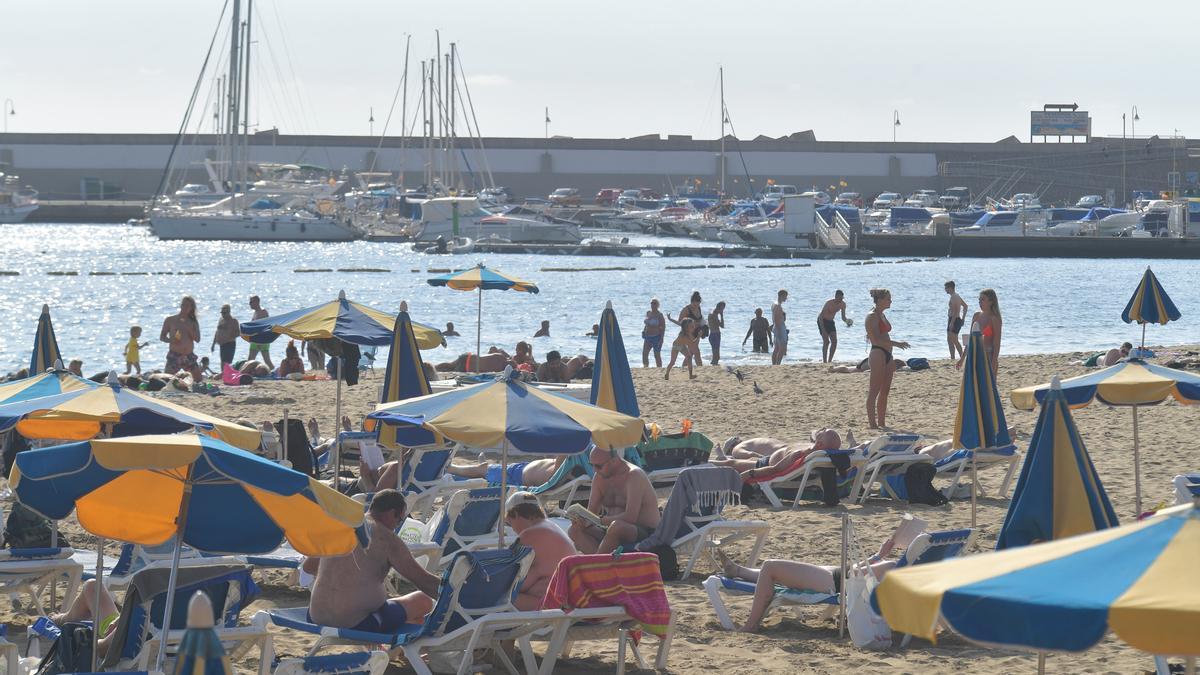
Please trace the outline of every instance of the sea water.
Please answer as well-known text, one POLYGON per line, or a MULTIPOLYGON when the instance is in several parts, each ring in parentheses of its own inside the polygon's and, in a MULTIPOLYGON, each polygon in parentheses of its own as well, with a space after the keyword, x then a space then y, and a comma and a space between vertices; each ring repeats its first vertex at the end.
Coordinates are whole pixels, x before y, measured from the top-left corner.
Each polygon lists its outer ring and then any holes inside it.
MULTIPOLYGON (((196 351, 207 355, 222 303, 232 305, 234 317, 249 321, 248 297, 256 293, 273 315, 333 300, 343 289, 349 299, 393 313, 406 300, 413 320, 439 328, 452 321, 462 336, 448 339, 448 346, 424 352, 427 361, 443 361, 475 348, 479 294, 428 286, 435 269, 470 267, 478 262, 539 284, 540 294, 486 290, 482 296, 482 343, 512 350, 517 340, 531 340, 538 360, 552 349, 566 355, 595 353, 595 340, 586 336, 609 300, 616 310, 631 365, 640 367, 643 320, 651 297, 660 298, 663 312, 676 316, 694 289, 701 292, 706 315, 719 300, 726 303, 721 362, 744 365, 770 362, 741 344, 756 307, 768 316, 778 289, 787 289, 788 361, 819 360, 821 344, 815 316, 837 289, 844 290, 852 328, 838 320, 838 361, 856 362, 868 353, 862 321, 871 305, 868 289, 884 286, 892 291, 892 339, 912 344, 903 357, 947 358, 945 281, 953 279, 974 312, 980 289, 995 288, 1003 315, 1002 354, 1100 350, 1140 338, 1141 327, 1123 323, 1119 316, 1149 263, 1184 315, 1181 321, 1148 327, 1147 344, 1200 343, 1200 330, 1188 285, 1197 263, 1174 260, 982 259, 958 258, 913 262, 885 259, 866 265, 845 261, 804 261, 680 258, 505 255, 425 255, 402 243, 286 243, 158 241, 147 228, 123 225, 5 224, 0 264, 0 307, 7 329, 0 333, 0 368, 6 372, 28 364, 40 307, 49 304, 63 357, 83 359, 85 374, 122 367, 131 324, 143 327, 142 368, 161 368, 167 349, 158 339, 163 318, 177 311, 183 294, 197 299, 202 339, 196 351), (542 320, 551 321, 550 338, 530 339, 542 320), (344 271, 380 268, 386 272, 344 271), (582 271, 614 266, 620 270, 582 271)), ((684 241, 633 237, 633 242, 681 245, 684 241)), ((664 344, 664 360, 677 330, 671 325, 664 344)), ((278 340, 272 354, 278 363, 286 341, 278 340)), ((702 341, 706 363, 710 346, 702 341)))

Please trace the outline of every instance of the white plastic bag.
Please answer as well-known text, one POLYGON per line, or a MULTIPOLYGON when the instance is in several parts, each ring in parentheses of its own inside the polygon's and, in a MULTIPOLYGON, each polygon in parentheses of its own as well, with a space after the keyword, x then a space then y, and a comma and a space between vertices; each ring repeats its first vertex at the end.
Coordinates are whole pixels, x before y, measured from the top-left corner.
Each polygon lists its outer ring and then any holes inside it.
POLYGON ((853 643, 858 647, 864 649, 881 650, 890 648, 892 643, 891 630, 885 620, 872 609, 870 602, 870 596, 878 582, 869 567, 861 571, 852 570, 846 583, 846 614, 847 626, 853 643))

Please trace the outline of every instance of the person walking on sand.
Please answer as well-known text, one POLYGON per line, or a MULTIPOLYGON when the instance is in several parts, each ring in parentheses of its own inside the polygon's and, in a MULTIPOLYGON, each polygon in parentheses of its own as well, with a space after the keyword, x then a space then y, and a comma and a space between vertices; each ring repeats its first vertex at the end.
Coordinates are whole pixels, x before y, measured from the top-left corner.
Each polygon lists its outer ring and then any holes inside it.
POLYGON ((772 305, 772 327, 774 343, 774 350, 772 354, 772 365, 779 365, 787 354, 788 336, 788 330, 786 326, 786 314, 783 309, 783 303, 788 299, 788 292, 782 289, 778 291, 777 302, 772 305))
MULTIPOLYGON (((993 289, 988 288, 981 291, 979 297, 979 311, 975 312, 972 318, 972 331, 977 324, 981 332, 984 351, 988 358, 994 377, 998 374, 998 361, 1001 342, 1002 320, 997 295, 993 289)), ((955 368, 961 368, 965 354, 965 350, 957 363, 955 368)))
POLYGON ((672 346, 671 357, 665 372, 664 379, 669 380, 670 371, 675 365, 676 360, 679 355, 683 355, 683 365, 688 368, 689 379, 696 379, 697 376, 693 374, 693 362, 691 358, 693 350, 698 350, 699 335, 698 330, 700 324, 690 318, 685 318, 680 324, 680 331, 672 346))
POLYGON ((125 355, 126 367, 125 374, 129 374, 132 369, 136 369, 137 374, 141 375, 140 360, 140 349, 144 347, 148 346, 149 342, 140 342, 140 338, 142 334, 142 327, 135 325, 130 327, 130 338, 125 347, 125 355))
MULTIPOLYGON (((257 355, 261 355, 261 360, 272 372, 275 368, 270 357, 270 343, 260 343, 250 342, 247 360, 255 360, 257 355)), ((260 298, 256 294, 249 297, 249 306, 253 311, 252 320, 257 321, 269 317, 269 312, 262 308, 260 298)))
POLYGON ((835 319, 836 314, 840 311, 842 321, 849 327, 852 322, 846 317, 846 304, 844 300, 844 294, 842 290, 837 290, 834 297, 826 301, 817 318, 819 332, 822 338, 822 362, 828 363, 833 361, 837 346, 837 335, 835 319))
POLYGON ((886 428, 886 415, 888 398, 895 370, 892 365, 894 348, 908 349, 908 342, 890 340, 890 334, 892 327, 883 312, 891 306, 891 295, 889 289, 877 288, 870 291, 874 306, 868 314, 864 323, 868 339, 871 344, 869 354, 870 376, 869 389, 866 403, 869 428, 873 429, 886 428))
POLYGON ((168 374, 173 375, 181 370, 190 374, 195 382, 201 381, 202 375, 197 356, 194 352, 194 345, 200 341, 201 335, 196 312, 196 301, 190 296, 184 296, 181 301, 179 314, 169 316, 164 320, 160 333, 160 341, 169 344, 164 371, 168 374))
POLYGON ((642 334, 643 342, 642 361, 644 367, 649 367, 649 354, 653 352, 656 367, 662 367, 662 358, 661 353, 665 331, 666 320, 660 309, 660 301, 656 298, 652 298, 650 302, 650 309, 646 312, 642 334))
MULTIPOLYGON (((697 291, 693 291, 689 304, 680 310, 678 319, 671 318, 670 314, 667 315, 668 320, 677 325, 682 325, 682 321, 686 319, 691 319, 698 325, 704 325, 705 320, 701 305, 701 294, 697 291)), ((702 365, 701 355, 700 355, 697 343, 697 350, 690 356, 697 367, 702 365)))
POLYGON ((945 292, 950 296, 948 310, 947 339, 951 360, 959 358, 964 353, 960 335, 968 309, 967 304, 955 290, 955 281, 951 280, 944 283, 945 292))
POLYGON ((237 343, 240 333, 240 324, 236 318, 231 315, 231 307, 228 303, 221 307, 219 321, 210 346, 210 352, 219 345, 220 349, 220 357, 222 366, 233 363, 235 359, 237 343))
POLYGON ((757 307, 755 311, 755 316, 751 321, 746 335, 743 340, 742 344, 743 348, 747 340, 753 336, 752 349, 754 353, 769 353, 771 345, 771 326, 769 321, 763 315, 763 310, 757 307))
POLYGON ((708 314, 708 326, 709 332, 708 339, 712 351, 711 362, 712 365, 718 365, 720 358, 721 330, 725 327, 723 314, 726 304, 724 301, 720 301, 716 305, 713 311, 708 314))

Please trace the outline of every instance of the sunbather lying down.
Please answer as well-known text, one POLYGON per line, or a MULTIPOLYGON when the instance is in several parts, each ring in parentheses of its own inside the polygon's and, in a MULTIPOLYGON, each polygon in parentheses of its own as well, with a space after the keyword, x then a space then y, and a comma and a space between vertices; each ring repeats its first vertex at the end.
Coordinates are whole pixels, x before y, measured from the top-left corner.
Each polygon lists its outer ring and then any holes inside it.
POLYGON ((763 437, 749 439, 738 443, 728 450, 718 450, 719 459, 710 460, 713 465, 732 467, 740 473, 743 479, 752 478, 758 473, 768 473, 778 467, 792 466, 811 453, 821 450, 838 449, 842 440, 836 431, 827 428, 811 432, 811 444, 792 444, 776 439, 763 437))
MULTIPOLYGON (((954 452, 953 439, 951 438, 936 442, 918 449, 917 453, 931 456, 935 462, 940 460, 954 452)), ((1010 438, 1015 438, 1016 431, 1015 426, 1009 426, 1007 430, 1010 438)))
MULTIPOLYGON (((750 612, 746 622, 739 630, 743 632, 756 632, 761 626, 761 622, 774 597, 776 586, 782 586, 792 590, 834 594, 840 592, 843 580, 840 567, 832 566, 820 566, 804 562, 774 559, 765 561, 761 568, 750 568, 735 564, 719 549, 715 549, 725 576, 749 581, 756 584, 750 612)), ((891 552, 894 546, 893 538, 889 537, 881 545, 877 554, 855 565, 869 565, 876 578, 880 578, 896 566, 897 562, 882 559, 891 552)))
MULTIPOLYGON (((497 484, 501 482, 502 469, 506 469, 506 484, 510 486, 521 486, 536 487, 544 484, 552 477, 567 456, 561 456, 557 458, 548 458, 531 461, 510 463, 506 466, 484 462, 453 464, 446 469, 448 474, 471 479, 485 479, 490 483, 497 484)), ((359 488, 365 492, 373 492, 380 487, 397 487, 400 462, 390 461, 373 471, 362 462, 360 468, 359 488)))

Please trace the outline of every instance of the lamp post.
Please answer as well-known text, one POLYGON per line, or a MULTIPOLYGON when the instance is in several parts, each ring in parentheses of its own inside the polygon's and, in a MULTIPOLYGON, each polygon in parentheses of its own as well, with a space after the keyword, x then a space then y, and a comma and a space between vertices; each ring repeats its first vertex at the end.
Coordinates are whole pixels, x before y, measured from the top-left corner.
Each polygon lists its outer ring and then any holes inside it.
POLYGON ((9 116, 15 116, 15 105, 12 98, 8 98, 4 100, 4 104, 1 112, 0 113, 3 117, 3 127, 4 133, 8 133, 8 120, 9 116))
POLYGON ((1141 120, 1138 114, 1138 110, 1136 105, 1133 105, 1131 112, 1131 131, 1130 136, 1136 139, 1136 122, 1141 120))
POLYGON ((898 110, 893 109, 893 142, 895 143, 897 139, 897 130, 901 123, 899 116, 898 110))

